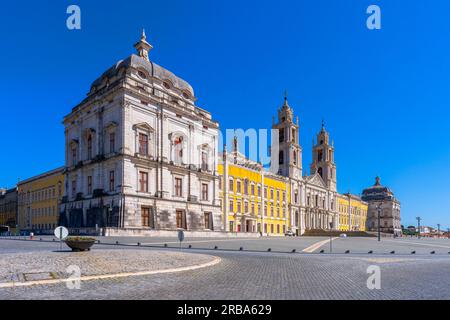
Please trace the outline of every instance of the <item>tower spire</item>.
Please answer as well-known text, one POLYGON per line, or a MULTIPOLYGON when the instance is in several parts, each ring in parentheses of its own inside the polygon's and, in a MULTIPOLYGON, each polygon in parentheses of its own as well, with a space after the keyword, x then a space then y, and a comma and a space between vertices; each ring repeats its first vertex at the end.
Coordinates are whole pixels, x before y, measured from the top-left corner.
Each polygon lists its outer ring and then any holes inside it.
POLYGON ((287 96, 288 98, 288 93, 286 89, 284 92, 284 100, 283 107, 289 107, 287 99, 288 99, 287 96))
POLYGON ((149 61, 149 51, 154 47, 146 41, 146 36, 145 29, 143 29, 141 35, 141 39, 133 46, 136 48, 138 55, 148 61, 149 61))

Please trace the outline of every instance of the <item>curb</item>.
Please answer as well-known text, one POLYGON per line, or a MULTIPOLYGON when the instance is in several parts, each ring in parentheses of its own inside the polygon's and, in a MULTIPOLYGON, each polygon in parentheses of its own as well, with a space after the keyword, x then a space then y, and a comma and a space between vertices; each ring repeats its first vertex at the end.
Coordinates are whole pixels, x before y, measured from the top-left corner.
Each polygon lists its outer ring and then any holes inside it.
POLYGON ((144 271, 123 273, 109 274, 100 275, 82 276, 78 279, 71 278, 69 279, 62 279, 40 280, 24 282, 16 282, 0 283, 0 289, 5 288, 24 287, 36 285, 45 285, 63 283, 68 282, 72 282, 77 280, 82 281, 101 280, 105 279, 129 277, 150 275, 170 273, 174 273, 186 271, 190 271, 213 266, 221 262, 221 258, 215 256, 212 261, 198 265, 176 268, 166 269, 160 270, 144 271))

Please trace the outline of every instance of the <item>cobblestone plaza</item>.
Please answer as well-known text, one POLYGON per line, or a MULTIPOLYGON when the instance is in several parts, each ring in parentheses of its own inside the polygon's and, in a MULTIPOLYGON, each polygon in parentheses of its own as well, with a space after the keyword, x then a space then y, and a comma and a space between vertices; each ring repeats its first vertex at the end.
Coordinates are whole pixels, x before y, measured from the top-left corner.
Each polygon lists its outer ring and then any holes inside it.
MULTIPOLYGON (((188 255, 193 253, 220 259, 219 263, 208 267, 172 273, 137 276, 115 277, 104 279, 82 281, 79 290, 69 290, 64 283, 6 288, 0 288, 0 299, 191 299, 372 299, 450 299, 448 271, 450 264, 450 240, 384 239, 379 243, 374 239, 352 238, 333 240, 333 255, 329 254, 329 243, 326 238, 305 237, 293 239, 186 239, 182 253, 188 255), (367 289, 367 267, 377 265, 381 272, 381 289, 367 289), (368 250, 373 250, 374 254, 368 254, 368 250)), ((109 259, 116 261, 133 256, 143 258, 147 253, 162 254, 181 253, 176 239, 135 238, 129 237, 120 239, 119 245, 112 238, 99 238, 102 244, 96 244, 91 253, 111 257, 102 262, 107 267, 109 259), (141 246, 137 247, 137 241, 141 241, 141 246)), ((41 261, 59 249, 59 244, 46 236, 42 241, 6 240, 0 240, 0 253, 4 261, 18 254, 29 259, 28 265, 41 261)), ((111 264, 111 269, 105 268, 104 272, 109 273, 121 271, 111 264)), ((7 264, 2 263, 0 273, 7 274, 7 264)), ((47 264, 41 267, 47 271, 53 267, 47 264)), ((35 265, 33 271, 38 272, 40 268, 35 265)), ((87 266, 81 265, 81 269, 90 270, 87 266)), ((16 274, 21 265, 16 265, 16 274)), ((69 256, 73 253, 65 252, 69 256)))

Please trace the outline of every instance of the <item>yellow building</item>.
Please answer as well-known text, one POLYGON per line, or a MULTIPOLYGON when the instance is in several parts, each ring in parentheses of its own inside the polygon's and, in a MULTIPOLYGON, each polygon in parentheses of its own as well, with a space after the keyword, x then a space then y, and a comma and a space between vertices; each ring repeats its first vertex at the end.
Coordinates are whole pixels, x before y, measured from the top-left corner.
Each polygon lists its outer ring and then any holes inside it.
POLYGON ((39 233, 50 233, 54 228, 58 226, 59 214, 59 208, 64 192, 64 181, 63 168, 60 168, 50 171, 18 183, 18 217, 20 230, 25 231, 33 231, 39 233))
POLYGON ((358 196, 347 193, 342 195, 338 193, 338 201, 339 223, 339 231, 366 231, 366 224, 368 208, 368 203, 361 200, 358 196))
POLYGON ((220 176, 219 185, 220 201, 222 209, 224 226, 226 231, 233 232, 263 233, 270 235, 284 235, 289 229, 290 222, 289 205, 289 184, 287 179, 283 177, 274 175, 264 171, 261 165, 253 161, 247 159, 241 154, 235 151, 231 153, 224 152, 224 162, 218 166, 218 172, 220 176))

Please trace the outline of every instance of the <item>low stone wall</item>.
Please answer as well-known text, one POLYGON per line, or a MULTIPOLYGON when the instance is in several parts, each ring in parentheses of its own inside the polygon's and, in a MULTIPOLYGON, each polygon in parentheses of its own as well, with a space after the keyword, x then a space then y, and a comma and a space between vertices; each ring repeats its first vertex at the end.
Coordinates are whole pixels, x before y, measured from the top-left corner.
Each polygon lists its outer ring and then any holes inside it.
MULTIPOLYGON (((103 228, 102 233, 105 236, 128 236, 163 237, 177 237, 179 231, 173 230, 154 230, 138 228, 103 228)), ((209 231, 188 231, 184 231, 185 237, 194 238, 255 238, 260 237, 260 233, 246 233, 242 232, 236 233, 227 232, 209 231)))

